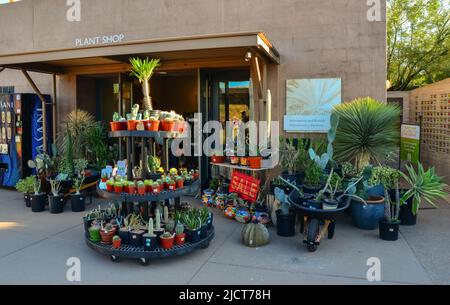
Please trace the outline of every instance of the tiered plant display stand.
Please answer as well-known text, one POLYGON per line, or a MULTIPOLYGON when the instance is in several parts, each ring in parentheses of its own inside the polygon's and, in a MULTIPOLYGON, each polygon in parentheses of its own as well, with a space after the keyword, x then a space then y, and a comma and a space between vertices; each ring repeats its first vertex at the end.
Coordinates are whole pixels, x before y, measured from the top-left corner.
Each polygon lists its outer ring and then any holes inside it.
MULTIPOLYGON (((121 249, 114 249, 112 245, 94 242, 89 239, 89 232, 85 232, 85 239, 87 246, 99 253, 110 256, 113 262, 117 262, 122 258, 139 259, 143 265, 147 265, 151 259, 158 259, 184 255, 194 251, 194 250, 207 248, 215 235, 215 231, 213 225, 207 233, 206 237, 194 243, 187 242, 181 246, 175 246, 168 250, 162 248, 158 245, 154 251, 145 251, 143 247, 137 247, 127 244, 122 244, 121 249)), ((133 176, 132 169, 135 164, 135 150, 137 142, 141 140, 142 164, 146 164, 148 153, 155 154, 156 148, 158 144, 163 146, 163 157, 165 170, 169 171, 169 140, 181 136, 176 132, 169 132, 129 131, 109 132, 110 137, 117 138, 126 138, 127 144, 127 163, 127 172, 128 180, 133 180, 133 176)), ((149 209, 160 201, 175 200, 175 208, 179 209, 180 198, 185 195, 199 192, 200 184, 199 178, 182 188, 172 191, 165 190, 157 194, 148 193, 144 195, 111 192, 101 189, 97 186, 97 191, 100 196, 104 198, 122 203, 122 211, 126 211, 126 215, 134 212, 134 203, 138 203, 142 208, 142 216, 144 220, 148 221, 149 209)), ((148 174, 146 170, 142 170, 143 179, 148 178, 148 174)))

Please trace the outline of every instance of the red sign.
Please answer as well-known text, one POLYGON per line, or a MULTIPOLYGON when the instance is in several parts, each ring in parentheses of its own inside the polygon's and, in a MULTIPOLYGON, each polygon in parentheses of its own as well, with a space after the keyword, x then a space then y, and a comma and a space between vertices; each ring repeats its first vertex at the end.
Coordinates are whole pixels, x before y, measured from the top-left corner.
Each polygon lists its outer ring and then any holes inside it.
POLYGON ((243 199, 251 202, 255 202, 258 198, 260 190, 260 180, 244 174, 236 171, 234 171, 232 177, 229 189, 229 193, 236 193, 243 199))

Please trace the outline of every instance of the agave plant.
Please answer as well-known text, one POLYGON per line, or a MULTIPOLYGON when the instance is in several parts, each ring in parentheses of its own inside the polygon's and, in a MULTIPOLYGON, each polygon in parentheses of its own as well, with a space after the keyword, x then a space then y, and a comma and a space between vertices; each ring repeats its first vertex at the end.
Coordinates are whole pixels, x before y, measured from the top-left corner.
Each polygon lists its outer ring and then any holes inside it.
POLYGON ((132 66, 132 71, 130 75, 136 77, 142 85, 143 94, 144 98, 144 108, 147 110, 153 110, 152 102, 150 95, 150 86, 149 81, 152 76, 154 72, 160 65, 160 59, 151 59, 147 58, 143 59, 137 58, 131 58, 130 62, 132 66))
POLYGON ((334 112, 339 118, 339 124, 337 128, 336 137, 334 144, 334 156, 337 161, 344 162, 354 162, 358 171, 362 170, 372 162, 379 163, 396 148, 399 138, 399 127, 400 109, 396 106, 381 103, 369 97, 357 99, 350 103, 345 103, 334 108, 334 112))
POLYGON ((436 207, 435 203, 433 201, 440 198, 444 198, 448 195, 443 190, 446 184, 442 182, 442 178, 436 175, 434 167, 430 168, 427 172, 419 162, 417 173, 411 165, 406 166, 408 174, 401 173, 403 177, 410 186, 411 188, 405 193, 401 199, 401 203, 403 204, 411 198, 413 198, 412 205, 412 211, 414 215, 417 215, 419 209, 422 201, 424 200, 436 207))

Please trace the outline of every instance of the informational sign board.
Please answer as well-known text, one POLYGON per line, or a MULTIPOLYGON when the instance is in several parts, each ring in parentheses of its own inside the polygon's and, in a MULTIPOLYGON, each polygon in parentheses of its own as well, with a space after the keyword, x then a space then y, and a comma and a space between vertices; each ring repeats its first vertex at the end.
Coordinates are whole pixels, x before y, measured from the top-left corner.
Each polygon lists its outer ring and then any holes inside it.
POLYGON ((407 124, 402 124, 401 129, 400 155, 401 161, 406 161, 417 165, 420 161, 420 151, 421 133, 421 129, 419 125, 407 124))
POLYGON ((333 79, 293 79, 287 81, 286 94, 286 115, 284 118, 284 130, 289 132, 327 133, 330 128, 330 117, 334 107, 342 103, 342 81, 338 78, 333 79))
POLYGON ((252 202, 256 202, 258 198, 260 190, 260 180, 244 174, 234 170, 232 177, 229 189, 229 193, 236 193, 243 199, 252 202))

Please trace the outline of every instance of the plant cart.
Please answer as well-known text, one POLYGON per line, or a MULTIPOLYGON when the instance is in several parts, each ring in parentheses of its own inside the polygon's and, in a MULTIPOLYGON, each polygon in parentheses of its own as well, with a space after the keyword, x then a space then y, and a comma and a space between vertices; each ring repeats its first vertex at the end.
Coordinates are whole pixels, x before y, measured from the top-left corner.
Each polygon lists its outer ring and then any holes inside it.
POLYGON ((301 232, 304 236, 303 242, 307 247, 310 252, 315 252, 320 244, 321 240, 327 235, 328 239, 333 239, 335 230, 336 216, 345 211, 350 206, 351 198, 347 197, 342 198, 339 203, 338 208, 333 210, 312 209, 304 205, 299 193, 295 188, 288 197, 288 201, 294 209, 301 219, 301 232))

